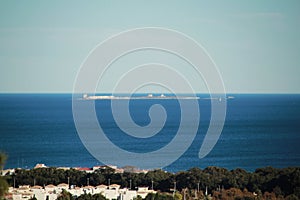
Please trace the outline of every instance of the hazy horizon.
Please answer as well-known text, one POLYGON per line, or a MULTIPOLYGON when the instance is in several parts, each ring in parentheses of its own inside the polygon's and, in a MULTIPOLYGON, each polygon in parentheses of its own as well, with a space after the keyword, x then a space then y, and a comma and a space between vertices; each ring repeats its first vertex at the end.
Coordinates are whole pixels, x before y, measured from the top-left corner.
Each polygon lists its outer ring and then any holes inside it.
MULTIPOLYGON (((214 1, 210 2, 198 1, 183 2, 179 1, 153 1, 149 2, 133 1, 127 2, 105 1, 93 1, 88 4, 83 2, 63 1, 40 2, 36 1, 24 2, 9 1, 1 3, 0 10, 0 93, 71 93, 79 69, 82 64, 89 54, 97 45, 113 35, 127 30, 144 27, 160 27, 174 30, 184 33, 202 45, 217 66, 224 83, 227 93, 270 93, 274 94, 287 93, 300 93, 300 59, 299 55, 300 49, 300 20, 300 1, 291 1, 287 2, 266 0, 262 1, 256 0, 251 2, 221 1, 214 1)), ((147 53, 123 60, 123 62, 115 65, 116 69, 120 69, 124 65, 132 65, 133 61, 147 63, 154 59, 178 68, 185 72, 187 77, 193 77, 194 73, 188 70, 186 65, 170 57, 163 59, 164 54, 147 53)), ((208 92, 200 77, 197 93, 208 92)), ((105 92, 112 92, 108 87, 105 92)))

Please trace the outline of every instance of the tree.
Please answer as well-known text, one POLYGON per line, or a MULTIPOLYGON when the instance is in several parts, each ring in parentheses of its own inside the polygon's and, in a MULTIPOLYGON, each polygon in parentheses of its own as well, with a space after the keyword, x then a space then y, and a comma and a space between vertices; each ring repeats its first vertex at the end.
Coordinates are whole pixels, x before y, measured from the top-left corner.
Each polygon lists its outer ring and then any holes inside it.
POLYGON ((106 200, 106 199, 103 195, 99 193, 100 194, 94 194, 93 197, 94 200, 106 200))
POLYGON ((85 194, 81 195, 76 199, 78 200, 93 200, 93 196, 89 193, 90 194, 85 194))
POLYGON ((0 152, 0 168, 1 172, 0 181, 0 199, 2 199, 7 191, 8 189, 8 184, 5 178, 5 177, 2 176, 2 171, 4 167, 7 156, 2 152, 0 152))
POLYGON ((288 196, 287 195, 286 200, 298 200, 298 197, 296 195, 292 194, 288 196))
POLYGON ((61 193, 57 199, 58 200, 73 200, 74 198, 73 199, 72 194, 63 189, 61 193))
POLYGON ((2 152, 0 152, 0 165, 1 175, 3 170, 7 157, 6 154, 2 152))
POLYGON ((182 200, 182 196, 179 192, 175 192, 174 197, 175 200, 182 200))

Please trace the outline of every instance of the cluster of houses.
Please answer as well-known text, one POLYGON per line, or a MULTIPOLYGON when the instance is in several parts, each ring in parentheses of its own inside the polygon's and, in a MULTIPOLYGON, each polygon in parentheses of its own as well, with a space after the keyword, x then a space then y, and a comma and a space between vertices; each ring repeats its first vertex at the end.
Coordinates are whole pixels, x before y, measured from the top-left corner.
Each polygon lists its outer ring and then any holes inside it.
MULTIPOLYGON (((8 193, 5 198, 12 200, 22 200, 29 199, 34 197, 38 200, 53 200, 57 199, 63 190, 65 190, 70 193, 74 196, 79 196, 85 194, 90 194, 92 195, 101 193, 106 199, 132 200, 139 196, 144 198, 150 193, 156 193, 156 191, 147 189, 149 187, 138 187, 137 190, 133 190, 126 188, 120 188, 120 185, 115 184, 107 185, 90 186, 78 187, 70 185, 65 183, 62 183, 56 186, 51 184, 43 187, 38 185, 32 186, 27 185, 19 186, 18 188, 10 187, 8 193)), ((140 170, 133 167, 118 168, 115 166, 95 166, 91 168, 84 168, 80 167, 72 168, 80 171, 84 171, 88 173, 92 173, 99 169, 104 169, 108 167, 114 169, 115 173, 123 173, 124 171, 128 172, 137 173, 147 173, 147 170, 140 170)), ((15 170, 13 169, 2 170, 2 175, 9 174, 13 174, 15 170)), ((38 164, 33 168, 47 168, 47 166, 43 164, 38 164)), ((62 169, 67 170, 71 168, 67 167, 58 167, 58 169, 62 169)))
POLYGON ((140 187, 136 190, 131 190, 127 188, 120 188, 120 185, 114 184, 108 186, 106 185, 90 186, 78 187, 70 186, 65 183, 63 183, 56 186, 52 185, 47 185, 43 187, 38 185, 32 186, 27 185, 19 186, 19 188, 10 187, 7 196, 6 194, 6 199, 17 200, 22 200, 29 199, 34 197, 38 200, 56 200, 59 196, 63 190, 65 190, 70 193, 74 196, 79 196, 85 194, 90 194, 92 195, 101 193, 105 198, 110 200, 114 199, 125 200, 132 200, 139 196, 144 198, 150 193, 156 193, 156 191, 147 189, 149 187, 140 187))

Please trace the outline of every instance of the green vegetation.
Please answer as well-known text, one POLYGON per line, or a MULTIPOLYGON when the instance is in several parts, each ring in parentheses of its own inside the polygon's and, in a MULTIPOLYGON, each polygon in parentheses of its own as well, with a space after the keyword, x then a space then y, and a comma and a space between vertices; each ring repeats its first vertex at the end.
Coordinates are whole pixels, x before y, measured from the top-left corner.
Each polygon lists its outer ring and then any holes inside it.
POLYGON ((106 198, 101 194, 93 194, 95 195, 88 194, 84 194, 78 197, 76 197, 76 198, 71 195, 71 193, 70 193, 65 190, 63 190, 59 197, 58 196, 57 200, 106 200, 106 198))
POLYGON ((159 193, 153 194, 151 193, 146 196, 145 200, 175 200, 173 199, 177 200, 181 200, 182 199, 182 195, 180 193, 176 192, 175 195, 173 195, 169 193, 159 193))
POLYGON ((193 168, 189 170, 175 173, 175 174, 158 170, 150 171, 146 174, 142 173, 115 173, 113 169, 104 169, 98 170, 93 173, 87 173, 73 169, 67 170, 52 168, 45 168, 28 170, 22 169, 17 169, 13 175, 7 175, 6 179, 11 187, 13 184, 13 180, 15 180, 16 187, 20 185, 33 185, 34 181, 38 185, 42 185, 52 184, 56 185, 60 183, 67 183, 69 178, 70 185, 82 186, 87 185, 87 179, 90 185, 108 184, 108 180, 112 183, 121 185, 121 187, 129 187, 130 180, 132 184, 132 188, 139 186, 146 186, 151 188, 153 183, 153 189, 160 191, 159 196, 146 197, 152 199, 169 199, 169 194, 173 197, 171 189, 174 187, 176 181, 176 190, 182 193, 175 193, 179 199, 186 197, 204 196, 204 192, 207 188, 209 194, 212 194, 212 198, 217 199, 230 199, 237 196, 241 199, 253 199, 255 195, 261 199, 283 198, 290 199, 300 198, 300 167, 292 167, 281 169, 269 167, 257 169, 256 171, 251 173, 241 169, 229 170, 217 167, 208 167, 202 170, 198 168, 193 168))
POLYGON ((60 195, 57 199, 58 200, 74 200, 74 199, 71 193, 67 192, 66 190, 62 190, 61 194, 60 195))

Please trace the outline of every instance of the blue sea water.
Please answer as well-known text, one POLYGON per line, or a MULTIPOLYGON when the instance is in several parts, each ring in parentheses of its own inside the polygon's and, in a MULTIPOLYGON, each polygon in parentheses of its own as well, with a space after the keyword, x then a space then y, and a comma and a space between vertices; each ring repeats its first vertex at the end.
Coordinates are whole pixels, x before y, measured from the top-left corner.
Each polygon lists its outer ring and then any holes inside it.
MULTIPOLYGON (((201 116, 200 127, 194 141, 188 150, 176 161, 165 168, 169 171, 187 170, 192 167, 204 168, 208 166, 218 166, 230 169, 241 168, 251 171, 261 167, 270 166, 281 168, 291 166, 300 166, 300 95, 292 94, 232 94, 236 98, 227 100, 227 114, 224 129, 214 149, 203 159, 198 159, 198 153, 209 124, 210 116, 210 100, 199 98, 199 105, 201 116)), ((86 150, 78 136, 73 120, 72 109, 72 94, 0 94, 0 150, 7 153, 8 159, 5 168, 12 168, 16 167, 31 168, 37 163, 43 163, 49 166, 89 167, 103 164, 98 161, 86 150)), ((148 111, 152 104, 161 104, 166 110, 168 117, 165 125, 161 132, 149 139, 138 139, 124 134, 118 127, 113 119, 110 107, 111 100, 96 100, 96 108, 99 121, 109 139, 118 146, 128 151, 137 152, 147 152, 156 150, 169 143, 175 135, 179 125, 180 117, 180 108, 177 100, 163 100, 155 99, 140 100, 130 100, 130 110, 132 118, 138 125, 144 126, 150 122, 148 111)))

